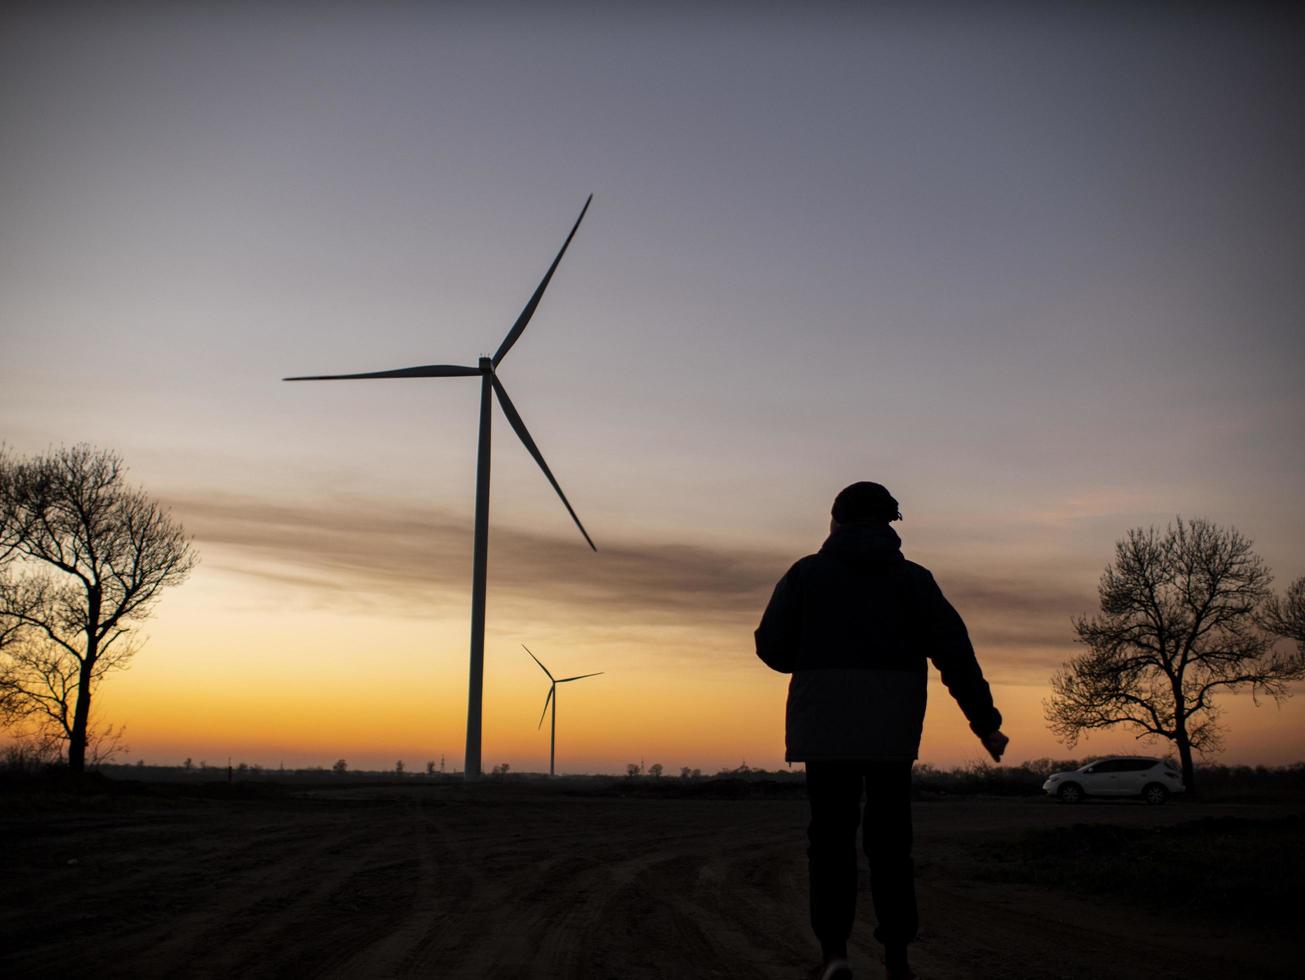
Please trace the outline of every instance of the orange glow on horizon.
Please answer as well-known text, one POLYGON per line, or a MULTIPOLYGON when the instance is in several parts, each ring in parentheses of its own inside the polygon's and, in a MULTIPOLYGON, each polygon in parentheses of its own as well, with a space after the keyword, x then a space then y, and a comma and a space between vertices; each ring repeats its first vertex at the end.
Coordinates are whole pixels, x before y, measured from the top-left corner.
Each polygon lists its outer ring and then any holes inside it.
MULTIPOLYGON (((447 770, 460 769, 465 739, 467 627, 462 617, 420 617, 408 611, 335 604, 251 583, 231 572, 201 567, 190 583, 167 597, 146 627, 148 640, 128 671, 108 676, 94 707, 96 720, 126 727, 127 759, 179 765, 184 759, 325 767, 342 757, 355 769, 391 769, 399 758, 413 772, 444 756, 447 770)), ((671 625, 632 630, 619 621, 592 618, 574 638, 549 620, 515 623, 492 604, 485 679, 483 765, 510 763, 514 771, 547 771, 549 722, 537 727, 549 683, 519 645, 523 637, 558 676, 601 670, 603 675, 560 687, 556 760, 560 772, 622 772, 628 762, 662 763, 674 775, 682 765, 711 772, 745 763, 755 768, 783 769, 785 677, 769 670, 752 655, 750 625, 671 625)), ((1005 646, 979 641, 984 630, 976 629, 976 639, 1012 744, 1006 762, 1127 752, 1166 755, 1167 744, 1137 741, 1123 730, 1092 736, 1071 751, 1053 740, 1041 716, 1049 664, 1075 648, 1050 651, 1017 640, 1005 646)), ((1215 761, 1285 764, 1305 757, 1298 734, 1305 729, 1305 698, 1254 708, 1248 696, 1221 699, 1228 750, 1215 761)), ((977 762, 986 757, 933 671, 920 762, 946 767, 977 762)))

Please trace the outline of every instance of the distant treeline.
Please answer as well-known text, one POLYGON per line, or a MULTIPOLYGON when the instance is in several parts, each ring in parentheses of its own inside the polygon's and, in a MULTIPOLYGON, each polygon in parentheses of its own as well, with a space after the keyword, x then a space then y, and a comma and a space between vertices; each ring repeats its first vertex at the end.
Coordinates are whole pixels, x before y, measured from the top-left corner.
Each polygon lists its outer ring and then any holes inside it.
MULTIPOLYGON (((601 774, 549 777, 541 773, 513 771, 504 763, 483 778, 483 784, 519 786, 548 782, 561 792, 649 797, 676 796, 743 798, 798 798, 804 794, 804 772, 799 768, 774 771, 743 765, 707 773, 686 767, 671 775, 658 766, 646 770, 632 763, 623 775, 601 774)), ((218 782, 308 784, 319 786, 378 784, 463 783, 460 772, 442 772, 432 764, 422 771, 354 770, 338 762, 331 767, 274 768, 237 762, 230 766, 202 763, 176 766, 148 765, 143 760, 132 764, 101 764, 94 769, 108 779, 147 782, 204 784, 218 782)), ((1042 784, 1051 773, 1077 769, 1101 756, 1078 759, 1037 759, 1014 766, 997 766, 982 762, 944 769, 921 763, 915 766, 912 780, 921 799, 972 796, 1035 797, 1043 794, 1042 784)), ((1221 801, 1305 800, 1305 762, 1282 766, 1208 765, 1196 767, 1202 799, 1221 801)), ((0 754, 0 772, 32 774, 59 769, 48 762, 11 749, 0 754)))

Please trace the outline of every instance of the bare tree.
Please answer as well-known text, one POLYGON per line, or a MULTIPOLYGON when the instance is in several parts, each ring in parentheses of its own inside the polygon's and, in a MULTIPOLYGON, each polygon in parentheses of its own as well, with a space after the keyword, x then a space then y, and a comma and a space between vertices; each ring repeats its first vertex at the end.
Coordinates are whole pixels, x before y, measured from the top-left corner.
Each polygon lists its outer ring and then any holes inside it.
POLYGON ((65 742, 69 767, 81 772, 97 740, 90 726, 92 696, 107 672, 125 667, 137 648, 133 627, 148 615, 163 589, 183 581, 197 560, 180 526, 142 491, 124 484, 125 466, 116 454, 81 445, 24 460, 0 454, 0 676, 0 725, 32 725, 65 742))
POLYGON ((1052 695, 1043 705, 1051 729, 1071 749, 1084 732, 1121 725, 1133 728, 1140 738, 1157 737, 1172 740, 1178 752, 1186 786, 1195 789, 1193 753, 1212 753, 1222 746, 1214 697, 1219 691, 1244 690, 1280 701, 1290 696, 1288 683, 1305 675, 1305 656, 1276 650, 1273 635, 1262 626, 1271 598, 1269 570, 1244 536, 1201 519, 1179 520, 1165 530, 1134 528, 1116 546, 1115 559, 1099 580, 1100 615, 1075 619, 1076 640, 1088 647, 1051 678, 1052 695))
POLYGON ((1297 644, 1300 655, 1305 659, 1305 577, 1296 579, 1289 587, 1284 599, 1273 598, 1267 605, 1264 617, 1264 627, 1277 636, 1293 641, 1297 644))

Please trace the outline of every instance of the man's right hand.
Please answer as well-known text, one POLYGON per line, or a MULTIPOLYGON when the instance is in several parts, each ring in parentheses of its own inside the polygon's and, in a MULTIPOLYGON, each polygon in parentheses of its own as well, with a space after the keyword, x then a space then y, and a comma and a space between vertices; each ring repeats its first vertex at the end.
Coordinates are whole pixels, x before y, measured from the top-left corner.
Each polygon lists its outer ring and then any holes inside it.
POLYGON ((1005 751, 1010 739, 999 730, 982 738, 981 741, 984 746, 995 762, 1000 762, 1005 751))

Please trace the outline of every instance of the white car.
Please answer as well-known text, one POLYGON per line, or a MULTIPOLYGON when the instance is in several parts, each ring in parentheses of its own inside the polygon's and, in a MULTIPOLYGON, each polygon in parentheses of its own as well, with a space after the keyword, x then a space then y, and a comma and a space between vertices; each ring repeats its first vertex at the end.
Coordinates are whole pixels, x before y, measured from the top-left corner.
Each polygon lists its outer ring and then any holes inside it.
POLYGON ((1066 803, 1077 803, 1086 797, 1140 797, 1150 804, 1163 804, 1170 795, 1183 792, 1184 787, 1180 773, 1166 761, 1147 757, 1112 757, 1098 760, 1073 771, 1052 774, 1043 784, 1044 791, 1066 803))

